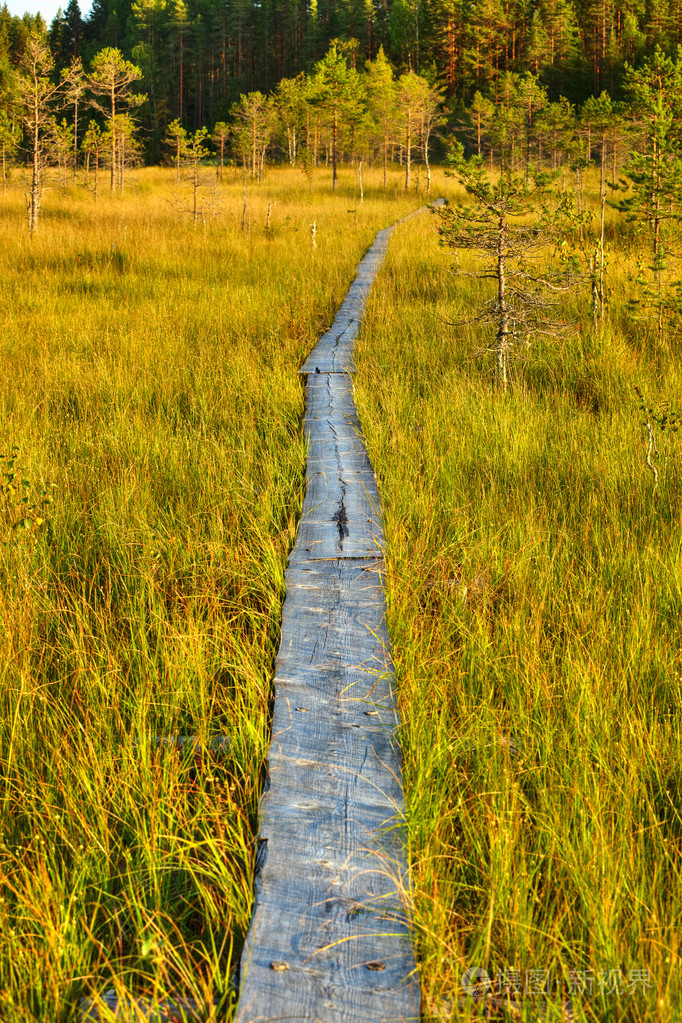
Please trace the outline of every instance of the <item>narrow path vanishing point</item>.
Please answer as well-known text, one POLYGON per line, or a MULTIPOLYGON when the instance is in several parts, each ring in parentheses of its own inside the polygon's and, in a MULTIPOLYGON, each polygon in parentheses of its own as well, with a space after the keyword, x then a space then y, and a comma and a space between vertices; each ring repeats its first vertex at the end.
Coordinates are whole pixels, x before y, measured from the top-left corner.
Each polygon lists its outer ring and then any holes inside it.
POLYGON ((420 991, 406 918, 405 896, 409 889, 400 823, 404 813, 400 757, 394 736, 398 723, 381 575, 383 538, 378 491, 353 399, 353 347, 366 302, 395 225, 379 232, 364 259, 330 330, 322 337, 299 372, 306 377, 307 488, 297 538, 288 563, 281 639, 274 682, 275 700, 269 763, 269 786, 262 799, 254 913, 242 957, 237 1023, 390 1023, 419 1019, 420 991))

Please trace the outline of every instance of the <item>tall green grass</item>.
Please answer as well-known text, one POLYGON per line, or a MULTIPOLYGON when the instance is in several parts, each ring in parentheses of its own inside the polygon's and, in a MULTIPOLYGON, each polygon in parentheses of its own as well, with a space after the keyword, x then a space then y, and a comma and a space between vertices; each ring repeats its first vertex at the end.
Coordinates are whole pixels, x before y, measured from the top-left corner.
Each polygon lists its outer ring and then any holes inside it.
MULTIPOLYGON (((350 172, 333 197, 327 172, 316 173, 311 193, 301 171, 269 173, 259 185, 248 184, 244 232, 242 179, 229 176, 213 195, 210 177, 203 183, 205 222, 194 227, 186 212, 190 192, 167 171, 137 171, 122 198, 75 189, 46 191, 38 234, 28 241, 19 181, 0 205, 0 366, 0 454, 19 448, 20 487, 0 498, 0 1017, 4 1023, 74 1019, 81 999, 112 991, 158 1003, 170 994, 199 1000, 208 1019, 227 1019, 232 1001, 231 982, 250 915, 257 812, 268 733, 271 674, 277 644, 286 557, 295 534, 304 483, 303 390, 296 370, 318 334, 328 326, 374 233, 419 203, 392 187, 388 195, 366 174, 362 207, 350 172), (200 743, 183 751, 155 739, 175 735, 197 736, 200 743), (13 529, 35 503, 43 526, 13 529), (211 739, 229 736, 229 754, 211 752, 211 739), (310 223, 317 222, 317 249, 311 248, 310 223), (41 505, 44 489, 55 503, 41 505)), ((140 1017, 133 1005, 119 1019, 140 1017)))
POLYGON ((548 984, 557 1019, 568 997, 579 1020, 673 1021, 682 1010, 679 975, 682 829, 681 725, 682 489, 677 448, 658 491, 646 466, 644 436, 633 386, 680 405, 679 352, 672 341, 662 350, 624 311, 632 259, 625 244, 610 254, 611 321, 602 340, 592 334, 588 294, 570 296, 562 312, 577 327, 562 340, 527 351, 509 395, 493 391, 490 355, 472 355, 487 344, 472 325, 457 326, 481 299, 480 285, 447 275, 450 257, 440 249, 427 218, 400 227, 370 302, 360 341, 356 398, 382 494, 386 531, 389 622, 398 679, 416 934, 426 1014, 435 1019, 463 1019, 478 1011, 464 999, 459 977, 467 967, 486 968, 497 991, 512 993, 515 1015, 534 1020, 542 1007, 536 991, 548 984))

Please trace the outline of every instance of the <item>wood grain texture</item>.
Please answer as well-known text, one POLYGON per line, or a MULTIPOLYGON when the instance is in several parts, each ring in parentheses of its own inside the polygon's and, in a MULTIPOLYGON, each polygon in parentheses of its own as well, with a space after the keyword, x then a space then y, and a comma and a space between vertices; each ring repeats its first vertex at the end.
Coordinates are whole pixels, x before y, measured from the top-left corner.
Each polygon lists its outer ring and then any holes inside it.
POLYGON ((288 564, 280 646, 276 664, 272 737, 268 760, 269 782, 262 801, 254 914, 242 957, 237 1023, 393 1023, 420 1019, 420 991, 408 928, 409 880, 404 855, 404 811, 400 753, 396 738, 398 724, 382 577, 383 537, 379 497, 352 396, 353 345, 369 291, 388 244, 391 228, 381 231, 363 260, 332 328, 321 339, 300 372, 307 375, 305 432, 308 442, 307 487, 297 539, 288 564))
POLYGON ((345 374, 325 374, 309 375, 306 393, 305 435, 308 441, 307 485, 296 547, 291 558, 291 564, 315 558, 375 558, 381 556, 382 535, 379 497, 373 472, 366 450, 353 398, 351 377, 345 374))

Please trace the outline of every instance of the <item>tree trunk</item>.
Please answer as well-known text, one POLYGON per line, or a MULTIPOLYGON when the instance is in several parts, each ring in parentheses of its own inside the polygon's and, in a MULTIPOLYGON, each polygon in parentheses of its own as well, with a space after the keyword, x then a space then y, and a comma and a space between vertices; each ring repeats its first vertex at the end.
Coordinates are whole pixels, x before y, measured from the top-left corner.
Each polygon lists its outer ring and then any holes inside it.
POLYGON ((430 196, 431 184, 431 175, 429 159, 429 136, 427 134, 424 140, 423 151, 424 161, 426 172, 427 181, 426 188, 426 196, 430 196))
POLYGON ((333 190, 335 191, 337 187, 337 150, 338 128, 338 108, 335 104, 334 108, 333 129, 333 146, 332 150, 333 170, 333 190))
POLYGON ((600 317, 603 321, 604 313, 604 247, 606 192, 605 177, 606 149, 606 131, 602 130, 601 160, 600 191, 601 214, 600 225, 600 258, 599 281, 599 297, 600 317))
POLYGON ((498 227, 497 271, 498 283, 498 302, 499 322, 497 336, 496 359, 496 383, 501 388, 506 390, 508 383, 509 316, 506 300, 506 242, 507 228, 505 216, 501 214, 498 227))
POLYGON ((183 116, 183 100, 184 86, 183 77, 184 55, 184 42, 182 30, 179 34, 179 118, 182 123, 183 116))
POLYGON ((41 193, 40 180, 40 149, 39 126, 39 113, 38 92, 36 83, 33 108, 34 117, 32 145, 32 177, 29 201, 29 230, 31 237, 37 228, 39 215, 41 193))
POLYGON ((412 142, 411 137, 411 108, 408 107, 406 127, 406 165, 405 186, 405 190, 409 192, 411 181, 411 146, 412 142))
POLYGON ((77 178, 78 156, 78 97, 76 93, 74 104, 74 155, 73 178, 75 185, 77 178))
POLYGON ((112 82, 111 95, 111 179, 110 184, 112 193, 115 188, 116 158, 115 120, 115 89, 112 82))

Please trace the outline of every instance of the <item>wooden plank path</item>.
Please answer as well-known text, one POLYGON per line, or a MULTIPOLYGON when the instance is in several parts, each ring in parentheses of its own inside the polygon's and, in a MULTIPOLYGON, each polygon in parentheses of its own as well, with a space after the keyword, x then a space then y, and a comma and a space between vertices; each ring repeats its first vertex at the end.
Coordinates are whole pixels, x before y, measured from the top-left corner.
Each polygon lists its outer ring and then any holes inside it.
MULTIPOLYGON (((368 296, 395 226, 423 212, 423 207, 380 232, 358 267, 357 275, 329 331, 320 340, 299 372, 307 377, 305 431, 309 443, 306 492, 296 543, 289 560, 281 637, 274 682, 275 697, 268 785, 262 802, 253 917, 240 964, 241 981, 236 1023, 405 1023, 419 1019, 419 986, 406 918, 409 888, 401 828, 404 810, 399 751, 394 737, 398 723, 381 575, 383 540, 378 492, 352 395, 353 347, 368 296)), ((79 1023, 98 1023, 104 1015, 163 1023, 202 1018, 207 1007, 191 999, 169 998, 154 1008, 145 997, 119 996, 112 988, 93 999, 80 1000, 79 1023)), ((196 736, 152 736, 151 745, 194 755, 229 753, 230 737, 218 736, 204 746, 196 736)))
POLYGON ((299 372, 307 377, 305 431, 309 445, 306 492, 301 521, 287 571, 281 638, 274 682, 275 696, 268 787, 262 799, 254 914, 242 957, 237 1023, 391 1023, 420 1019, 420 992, 407 922, 409 886, 401 826, 404 814, 400 756, 395 736, 398 723, 381 575, 383 539, 378 491, 353 400, 353 349, 364 307, 393 229, 381 230, 365 256, 331 329, 321 338, 299 372))

